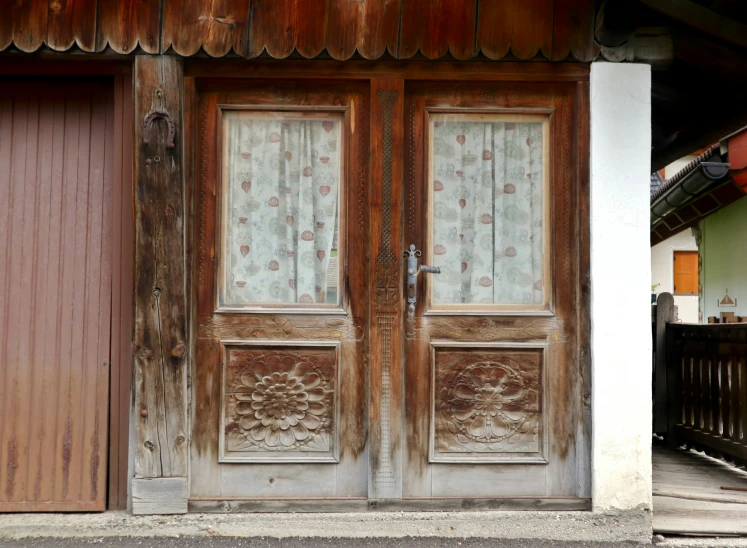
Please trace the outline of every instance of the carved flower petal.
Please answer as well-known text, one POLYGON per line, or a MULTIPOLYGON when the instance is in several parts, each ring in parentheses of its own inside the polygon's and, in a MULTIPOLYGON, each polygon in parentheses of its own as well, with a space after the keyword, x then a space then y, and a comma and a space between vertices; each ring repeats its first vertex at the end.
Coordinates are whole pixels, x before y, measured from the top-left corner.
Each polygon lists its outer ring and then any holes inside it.
POLYGON ((476 394, 475 389, 467 384, 461 383, 455 387, 454 392, 457 397, 463 399, 468 400, 474 400, 476 394))
POLYGON ((277 446, 280 440, 279 431, 270 429, 267 433, 265 437, 265 442, 268 446, 273 447, 277 446))
POLYGON ((321 424, 320 419, 314 415, 308 413, 301 421, 301 423, 311 430, 317 429, 321 424))
POLYGON ((264 395, 261 393, 257 391, 256 391, 252 393, 252 399, 257 402, 260 402, 264 400, 264 395))
POLYGON ((301 392, 296 395, 296 401, 307 401, 309 398, 308 394, 305 392, 301 392))
POLYGON ((268 431, 270 430, 268 426, 262 425, 257 425, 252 429, 250 430, 249 434, 252 439, 256 441, 263 441, 268 431))
POLYGON ((271 385, 274 384, 273 378, 270 376, 265 376, 262 380, 262 385, 263 383, 266 387, 271 385))
POLYGON ((309 401, 321 401, 324 399, 325 393, 321 387, 317 387, 307 392, 309 401))
POLYGON ((289 429, 290 425, 290 423, 287 417, 278 420, 278 423, 281 430, 285 430, 289 429))
POLYGON ((246 416, 239 419, 239 424, 242 429, 249 431, 261 422, 254 417, 250 416, 246 416))
POLYGON ((316 387, 321 383, 321 379, 319 375, 315 373, 310 373, 303 378, 303 383, 307 391, 316 387))
POLYGON ((282 384, 287 384, 289 380, 289 374, 286 372, 280 374, 280 379, 282 384))
POLYGON ((241 384, 245 387, 254 388, 258 381, 257 377, 252 372, 247 372, 242 374, 240 378, 241 384))
POLYGON ((261 419, 267 415, 267 410, 263 407, 260 405, 258 408, 253 405, 255 404, 252 404, 253 409, 256 409, 255 414, 254 416, 258 419, 261 419))
POLYGON ((237 393, 233 395, 235 396, 237 400, 242 401, 252 401, 252 399, 251 394, 247 393, 237 393))
POLYGON ((524 388, 520 381, 516 380, 509 380, 505 385, 502 394, 504 400, 512 400, 520 398, 524 395, 524 388))
POLYGON ((297 409, 292 413, 299 419, 303 419, 303 418, 306 414, 307 413, 303 410, 297 409))
POLYGON ((294 443, 295 439, 293 432, 289 429, 287 430, 279 430, 279 437, 281 445, 288 447, 294 443))
POLYGON ((478 437, 482 437, 485 435, 487 426, 486 419, 484 415, 476 415, 470 424, 468 429, 471 435, 478 437))
POLYGON ((294 414, 290 414, 287 418, 288 421, 291 427, 295 427, 298 423, 299 421, 298 417, 294 414))
POLYGON ((278 372, 274 372, 272 375, 272 383, 275 384, 279 384, 283 382, 282 375, 278 372))
POLYGON ((298 426, 293 429, 293 434, 298 441, 304 441, 309 436, 309 432, 307 428, 302 424, 298 424, 298 426))
POLYGON ((255 388, 256 392, 263 393, 265 392, 267 388, 262 382, 258 382, 255 386, 255 388))
POLYGON ((326 405, 321 402, 313 402, 309 404, 309 413, 316 415, 323 415, 326 409, 326 405))
POLYGON ((463 403, 465 404, 460 404, 454 407, 453 413, 457 420, 462 421, 466 420, 470 417, 476 412, 476 408, 474 403, 463 403))
POLYGON ((252 408, 258 411, 260 410, 264 410, 264 403, 261 401, 253 401, 251 405, 252 405, 252 408))
POLYGON ((516 421, 521 419, 526 413, 524 407, 524 405, 518 402, 509 402, 503 404, 501 411, 511 420, 516 421))
POLYGON ((313 365, 307 361, 301 361, 296 363, 293 370, 293 374, 301 380, 301 382, 304 382, 304 377, 314 371, 313 365))
POLYGON ((510 430, 509 426, 501 416, 500 414, 496 414, 495 416, 491 416, 490 421, 490 429, 494 437, 502 437, 508 434, 510 430))
POLYGON ((294 391, 298 389, 297 385, 298 385, 299 381, 298 378, 294 377, 289 377, 287 384, 287 388, 292 390, 294 391))
POLYGON ((269 426, 273 424, 274 423, 274 419, 271 415, 267 415, 261 419, 261 422, 263 426, 269 426))
POLYGON ((307 409, 308 409, 308 403, 306 402, 300 401, 296 403, 295 407, 297 410, 304 411, 307 409))
POLYGON ((236 413, 240 415, 246 415, 254 412, 251 403, 247 402, 240 402, 236 404, 235 409, 236 413))

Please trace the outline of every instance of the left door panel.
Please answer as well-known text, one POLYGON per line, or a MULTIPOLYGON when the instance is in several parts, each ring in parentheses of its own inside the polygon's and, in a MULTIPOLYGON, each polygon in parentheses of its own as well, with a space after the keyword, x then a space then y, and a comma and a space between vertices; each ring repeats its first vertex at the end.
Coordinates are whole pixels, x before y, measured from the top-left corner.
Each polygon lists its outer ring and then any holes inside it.
POLYGON ((366 416, 366 356, 368 285, 368 192, 366 187, 368 138, 367 87, 356 84, 343 86, 320 82, 254 82, 246 90, 212 81, 199 90, 194 236, 196 321, 190 480, 190 498, 193 509, 218 500, 245 501, 244 509, 251 509, 251 501, 298 501, 363 498, 367 495, 366 416))
POLYGON ((48 81, 0 82, 0 289, 0 511, 93 511, 105 509, 107 467, 112 245, 112 206, 114 131, 113 89, 111 83, 90 82, 75 84, 48 81))

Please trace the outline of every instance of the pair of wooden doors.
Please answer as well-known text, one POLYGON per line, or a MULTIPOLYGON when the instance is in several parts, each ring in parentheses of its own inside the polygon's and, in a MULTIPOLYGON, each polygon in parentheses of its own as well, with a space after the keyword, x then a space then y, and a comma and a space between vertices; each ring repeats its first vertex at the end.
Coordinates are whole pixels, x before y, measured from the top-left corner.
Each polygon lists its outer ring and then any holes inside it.
POLYGON ((589 494, 588 379, 581 349, 587 314, 581 290, 586 253, 586 188, 579 160, 584 154, 583 88, 575 83, 438 82, 374 79, 366 81, 215 81, 199 85, 194 238, 195 359, 193 376, 190 499, 194 509, 225 508, 256 510, 353 508, 358 505, 423 508, 502 507, 507 499, 518 505, 587 507, 589 494))

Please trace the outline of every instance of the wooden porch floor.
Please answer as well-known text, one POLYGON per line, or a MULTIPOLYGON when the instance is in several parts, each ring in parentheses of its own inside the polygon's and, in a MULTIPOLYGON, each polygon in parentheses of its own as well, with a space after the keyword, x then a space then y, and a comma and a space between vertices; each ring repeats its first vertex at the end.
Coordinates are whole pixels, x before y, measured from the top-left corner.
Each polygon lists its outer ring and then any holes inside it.
POLYGON ((653 532, 669 534, 687 534, 708 536, 729 535, 747 535, 747 472, 693 451, 672 450, 655 443, 653 449, 653 532))

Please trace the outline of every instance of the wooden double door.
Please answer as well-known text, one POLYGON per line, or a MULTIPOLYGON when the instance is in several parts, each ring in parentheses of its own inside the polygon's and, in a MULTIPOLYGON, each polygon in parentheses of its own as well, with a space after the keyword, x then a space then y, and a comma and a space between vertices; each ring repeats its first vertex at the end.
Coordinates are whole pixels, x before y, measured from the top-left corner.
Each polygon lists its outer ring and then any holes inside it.
POLYGON ((519 507, 587 507, 589 496, 589 379, 584 347, 589 324, 583 291, 588 250, 586 218, 588 199, 583 170, 585 123, 584 87, 575 83, 446 82, 391 79, 319 81, 207 81, 197 85, 194 208, 194 370, 192 375, 190 504, 193 509, 297 510, 301 509, 519 507))

